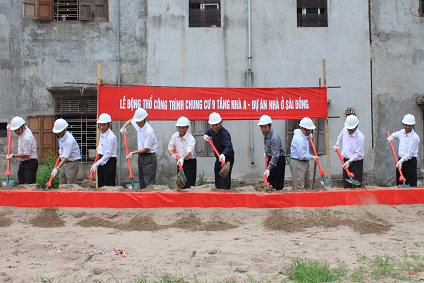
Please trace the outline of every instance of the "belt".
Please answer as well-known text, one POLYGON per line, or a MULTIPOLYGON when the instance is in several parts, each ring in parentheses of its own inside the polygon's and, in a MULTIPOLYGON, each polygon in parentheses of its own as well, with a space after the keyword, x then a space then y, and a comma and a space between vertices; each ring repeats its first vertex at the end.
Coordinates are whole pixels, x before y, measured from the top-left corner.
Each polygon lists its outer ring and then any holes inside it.
POLYGON ((36 159, 27 159, 29 160, 21 161, 20 160, 20 164, 23 164, 29 162, 33 161, 31 162, 36 161, 38 160, 36 159))
POLYGON ((73 161, 67 160, 67 162, 73 162, 80 161, 78 159, 73 161))
POLYGON ((309 162, 309 160, 303 160, 292 158, 290 159, 294 160, 292 159, 299 161, 305 162, 309 162))

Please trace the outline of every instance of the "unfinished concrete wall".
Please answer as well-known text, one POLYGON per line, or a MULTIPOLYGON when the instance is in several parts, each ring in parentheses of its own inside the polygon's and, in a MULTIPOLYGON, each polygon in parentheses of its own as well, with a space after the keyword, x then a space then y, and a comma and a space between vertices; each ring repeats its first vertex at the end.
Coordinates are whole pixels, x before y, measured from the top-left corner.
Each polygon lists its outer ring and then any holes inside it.
MULTIPOLYGON (((418 168, 422 168, 422 153, 423 119, 422 110, 416 103, 416 99, 424 95, 424 18, 419 16, 418 7, 419 1, 414 0, 398 1, 400 0, 377 1, 371 0, 371 29, 373 96, 373 112, 375 164, 375 169, 377 184, 382 185, 389 185, 394 184, 395 174, 395 162, 386 138, 386 131, 394 132, 403 128, 402 121, 403 116, 409 113, 414 115, 416 119, 415 131, 421 138, 418 161, 418 168)), ((396 152, 398 147, 398 142, 395 142, 396 152)))
MULTIPOLYGON (((75 87, 78 91, 81 85, 68 85, 64 82, 96 83, 97 79, 97 70, 98 62, 102 62, 102 77, 105 83, 118 83, 117 1, 109 0, 109 21, 103 22, 85 21, 46 21, 22 19, 22 1, 0 1, 0 23, 2 28, 0 32, 0 76, 2 101, 0 105, 0 122, 8 122, 15 116, 19 115, 26 119, 31 115, 54 115, 53 95, 47 90, 52 88, 75 87)), ((120 1, 121 16, 120 20, 121 38, 121 84, 146 84, 146 60, 147 56, 146 29, 146 23, 147 5, 146 1, 129 1, 120 1)), ((7 151, 7 138, 0 138, 2 157, 7 151)), ((12 163, 12 174, 16 175, 18 163, 15 159, 12 163)), ((17 150, 17 138, 14 134, 12 140, 13 145, 12 152, 17 150)), ((80 166, 80 173, 88 171, 90 164, 80 166)), ((0 158, 0 167, 4 169, 5 159, 0 158)), ((132 143, 136 144, 135 139, 132 143)))
MULTIPOLYGON (((251 1, 253 87, 289 87, 318 86, 318 81, 322 74, 322 58, 327 60, 327 84, 333 86, 341 86, 341 89, 329 89, 329 115, 342 117, 330 120, 330 145, 332 146, 343 127, 345 117, 344 113, 347 107, 354 108, 361 122, 359 128, 366 136, 365 171, 373 172, 373 158, 371 146, 371 134, 370 53, 368 25, 368 4, 367 0, 353 1, 328 1, 328 28, 297 28, 296 1, 273 1, 251 1)), ((221 1, 221 28, 190 28, 188 21, 189 8, 188 1, 149 1, 147 79, 150 85, 222 87, 247 87, 248 51, 248 26, 247 1, 221 1)), ((250 159, 250 121, 225 121, 225 126, 231 133, 236 154, 233 177, 239 179, 262 178, 264 169, 263 150, 263 137, 255 120, 253 124, 254 144, 254 165, 250 159)), ((213 177, 213 158, 199 158, 198 171, 213 177)), ((342 167, 336 154, 331 149, 331 165, 333 174, 341 175, 342 167)), ((274 121, 274 128, 285 140, 285 121, 274 121)), ((326 156, 320 157, 325 169, 327 165, 326 156)), ((290 169, 286 166, 286 178, 291 178, 290 169)), ((166 132, 165 136, 169 139, 170 134, 166 132)))

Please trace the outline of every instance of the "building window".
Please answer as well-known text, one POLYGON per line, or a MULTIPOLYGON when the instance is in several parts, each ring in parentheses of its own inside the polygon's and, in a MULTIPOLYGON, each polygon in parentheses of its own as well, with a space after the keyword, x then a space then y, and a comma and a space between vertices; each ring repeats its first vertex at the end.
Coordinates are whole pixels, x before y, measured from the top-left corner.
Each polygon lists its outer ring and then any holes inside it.
POLYGON ((297 0, 297 27, 328 27, 327 6, 327 0, 297 0))
POLYGON ((419 13, 422 18, 424 15, 424 0, 419 0, 419 13))
POLYGON ((208 121, 199 120, 197 121, 192 121, 191 124, 192 128, 191 132, 194 137, 195 137, 196 141, 196 155, 200 157, 203 157, 214 156, 214 152, 211 146, 204 139, 205 132, 210 128, 208 121))
POLYGON ((78 98, 64 98, 56 98, 55 103, 55 119, 62 118, 69 122, 68 130, 74 137, 78 143, 81 151, 81 161, 84 162, 91 161, 90 152, 96 149, 96 125, 97 103, 97 99, 92 97, 78 98))
POLYGON ((73 21, 77 20, 84 21, 108 21, 108 0, 24 0, 23 5, 23 17, 26 18, 43 20, 66 21, 73 21))
POLYGON ((220 0, 189 0, 189 27, 220 27, 221 25, 220 0))
MULTIPOLYGON (((326 153, 326 144, 324 123, 324 119, 313 119, 314 124, 316 128, 313 132, 313 136, 314 146, 316 143, 317 134, 318 126, 318 122, 319 124, 319 142, 317 150, 318 155, 325 155, 326 153)), ((285 128, 286 128, 285 151, 285 156, 290 156, 290 149, 291 143, 293 138, 294 130, 299 128, 300 119, 289 119, 291 120, 286 120, 286 124, 285 128)), ((310 149, 310 155, 314 155, 312 148, 311 146, 310 149)))
POLYGON ((0 123, 0 137, 7 137, 7 123, 0 123))

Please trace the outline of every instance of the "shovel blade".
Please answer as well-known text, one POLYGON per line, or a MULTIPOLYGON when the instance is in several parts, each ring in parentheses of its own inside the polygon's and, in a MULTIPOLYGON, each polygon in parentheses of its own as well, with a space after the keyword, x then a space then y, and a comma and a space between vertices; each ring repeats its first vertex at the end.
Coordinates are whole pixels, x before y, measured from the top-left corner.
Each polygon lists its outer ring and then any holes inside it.
POLYGON ((359 181, 355 180, 350 176, 349 182, 346 178, 346 182, 347 180, 348 182, 353 184, 354 185, 361 185, 361 183, 359 181))
POLYGON ((224 166, 219 173, 219 174, 222 178, 226 178, 230 170, 230 162, 227 162, 224 166))
POLYGON ((15 183, 15 180, 14 179, 10 179, 9 178, 1 180, 1 186, 4 187, 13 187, 15 183))
POLYGON ((133 178, 131 181, 131 184, 127 184, 126 187, 126 188, 130 190, 133 189, 140 189, 140 185, 139 182, 134 182, 133 178))
POLYGON ((332 180, 329 178, 325 178, 324 175, 320 181, 320 183, 324 186, 331 186, 332 184, 332 180))
POLYGON ((185 186, 185 183, 186 185, 187 179, 183 171, 184 170, 180 170, 178 174, 178 176, 180 177, 182 184, 183 182, 185 186))
POLYGON ((402 186, 407 188, 411 188, 411 186, 407 184, 403 181, 402 186))
POLYGON ((176 183, 178 188, 181 189, 185 187, 185 181, 184 183, 182 179, 179 174, 177 177, 176 183))

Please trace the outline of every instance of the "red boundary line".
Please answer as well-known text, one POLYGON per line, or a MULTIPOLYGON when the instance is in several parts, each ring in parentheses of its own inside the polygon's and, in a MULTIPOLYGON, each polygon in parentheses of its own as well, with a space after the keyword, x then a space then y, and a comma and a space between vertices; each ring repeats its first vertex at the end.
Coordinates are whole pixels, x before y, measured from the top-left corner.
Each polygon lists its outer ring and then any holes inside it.
POLYGON ((312 192, 278 193, 232 193, 210 192, 104 192, 78 191, 12 191, 8 190, 0 191, 0 206, 23 207, 79 207, 102 208, 145 208, 168 207, 221 207, 226 208, 237 207, 260 208, 307 207, 325 207, 341 205, 384 204, 390 205, 423 203, 424 188, 416 189, 382 189, 312 192))

